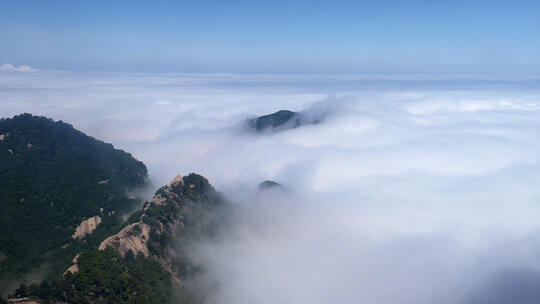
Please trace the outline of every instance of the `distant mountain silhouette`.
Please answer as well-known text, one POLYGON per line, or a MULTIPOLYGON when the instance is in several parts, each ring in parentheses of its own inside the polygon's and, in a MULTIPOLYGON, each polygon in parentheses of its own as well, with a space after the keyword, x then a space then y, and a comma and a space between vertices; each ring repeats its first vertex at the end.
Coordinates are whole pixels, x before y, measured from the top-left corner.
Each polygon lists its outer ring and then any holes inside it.
POLYGON ((265 180, 267 181, 262 182, 258 185, 258 189, 262 191, 262 190, 273 189, 279 189, 283 190, 284 188, 282 185, 276 182, 269 180, 265 180))
POLYGON ((256 132, 273 131, 281 131, 296 128, 303 125, 308 124, 314 124, 319 123, 319 120, 313 120, 309 119, 306 115, 299 113, 287 110, 281 110, 274 113, 257 117, 256 118, 248 119, 247 122, 249 128, 256 132))

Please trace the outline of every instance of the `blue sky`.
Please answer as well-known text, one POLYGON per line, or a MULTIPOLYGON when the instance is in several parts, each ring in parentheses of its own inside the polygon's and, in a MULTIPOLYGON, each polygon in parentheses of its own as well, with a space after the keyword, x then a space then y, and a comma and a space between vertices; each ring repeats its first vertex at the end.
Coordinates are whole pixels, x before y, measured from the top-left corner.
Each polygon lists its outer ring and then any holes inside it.
POLYGON ((532 1, 286 1, 17 1, 0 0, 0 63, 25 64, 44 69, 144 71, 255 72, 493 72, 537 72, 540 68, 540 5, 532 1))

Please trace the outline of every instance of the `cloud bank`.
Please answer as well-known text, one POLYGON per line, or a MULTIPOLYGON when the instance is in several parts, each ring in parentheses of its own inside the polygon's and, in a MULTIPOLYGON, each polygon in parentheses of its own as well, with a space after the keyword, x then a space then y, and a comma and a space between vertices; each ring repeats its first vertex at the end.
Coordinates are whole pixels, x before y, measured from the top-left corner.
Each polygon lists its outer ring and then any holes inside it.
POLYGON ((26 74, 22 77, 0 74, 0 112, 7 116, 28 112, 66 121, 85 132, 129 151, 148 165, 152 179, 157 184, 164 184, 177 174, 196 172, 203 174, 235 203, 230 224, 219 240, 197 244, 191 255, 206 271, 190 283, 209 303, 509 303, 539 302, 540 252, 540 122, 540 82, 535 78, 494 78, 422 75, 310 75, 149 74, 42 72, 26 74), (241 131, 245 118, 273 112, 282 108, 326 116, 324 123, 306 126, 284 132, 259 136, 241 131), (289 189, 287 193, 257 192, 256 185, 266 179, 275 180, 289 189))
POLYGON ((4 64, 0 66, 0 71, 8 71, 27 72, 33 72, 38 70, 36 69, 34 69, 27 65, 21 65, 17 67, 11 64, 7 63, 4 64))

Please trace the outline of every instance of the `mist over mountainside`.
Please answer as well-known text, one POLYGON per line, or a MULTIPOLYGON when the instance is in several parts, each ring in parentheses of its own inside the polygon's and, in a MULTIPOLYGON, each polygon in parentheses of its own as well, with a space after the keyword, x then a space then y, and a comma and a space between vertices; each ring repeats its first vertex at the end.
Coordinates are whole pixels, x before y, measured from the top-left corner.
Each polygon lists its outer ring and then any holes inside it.
POLYGON ((513 299, 518 303, 537 302, 540 225, 537 202, 540 195, 540 87, 537 78, 492 78, 425 75, 421 76, 309 75, 152 74, 79 73, 38 71, 24 76, 0 73, 4 89, 0 93, 0 111, 21 113, 33 108, 37 113, 69 121, 86 133, 110 141, 144 161, 155 184, 167 184, 180 172, 200 172, 233 202, 218 239, 202 239, 191 244, 184 254, 202 270, 183 282, 204 303, 359 303, 489 303, 501 299, 513 299), (326 121, 261 136, 241 131, 247 118, 281 110, 324 115, 326 121), (278 181, 289 191, 259 191, 255 185, 264 180, 278 181))

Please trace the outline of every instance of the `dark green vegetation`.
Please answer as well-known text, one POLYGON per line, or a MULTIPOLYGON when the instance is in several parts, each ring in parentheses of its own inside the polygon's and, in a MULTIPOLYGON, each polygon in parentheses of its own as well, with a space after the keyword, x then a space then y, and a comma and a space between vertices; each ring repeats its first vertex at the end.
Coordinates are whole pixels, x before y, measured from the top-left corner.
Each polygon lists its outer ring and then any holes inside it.
MULTIPOLYGON (((151 255, 147 259, 141 255, 135 256, 130 250, 124 259, 110 247, 102 251, 90 250, 81 254, 78 260, 79 271, 65 276, 58 276, 56 280, 20 287, 13 296, 34 298, 46 303, 66 301, 70 303, 166 303, 172 301, 176 303, 200 303, 192 293, 172 283, 172 278, 186 280, 201 270, 189 260, 186 250, 194 240, 215 237, 220 221, 220 209, 225 203, 224 197, 212 187, 204 177, 193 173, 183 178, 184 183, 161 187, 155 194, 167 200, 162 204, 158 205, 152 202, 147 202, 142 210, 133 213, 127 221, 133 223, 141 221, 151 227, 150 238, 147 243, 151 255)), ((131 233, 136 235, 141 232, 135 229, 131 233)))
POLYGON ((28 114, 24 114, 0 121, 0 291, 8 290, 8 283, 28 281, 27 274, 32 272, 42 279, 45 274, 52 276, 59 274, 77 252, 94 247, 106 237, 120 229, 120 221, 111 213, 120 214, 132 209, 137 203, 126 195, 126 191, 144 184, 147 174, 146 166, 128 153, 116 149, 111 145, 87 136, 66 123, 28 114), (83 219, 102 214, 103 221, 96 231, 83 242, 72 238, 75 228, 83 219))
POLYGON ((150 258, 129 256, 124 259, 111 248, 102 251, 92 250, 81 254, 79 258, 79 271, 74 274, 68 274, 65 278, 49 282, 45 280, 38 285, 22 286, 15 292, 15 297, 33 297, 38 298, 45 303, 63 302, 74 303, 164 303, 168 301, 173 293, 173 289, 169 273, 164 270, 158 262, 150 258))

